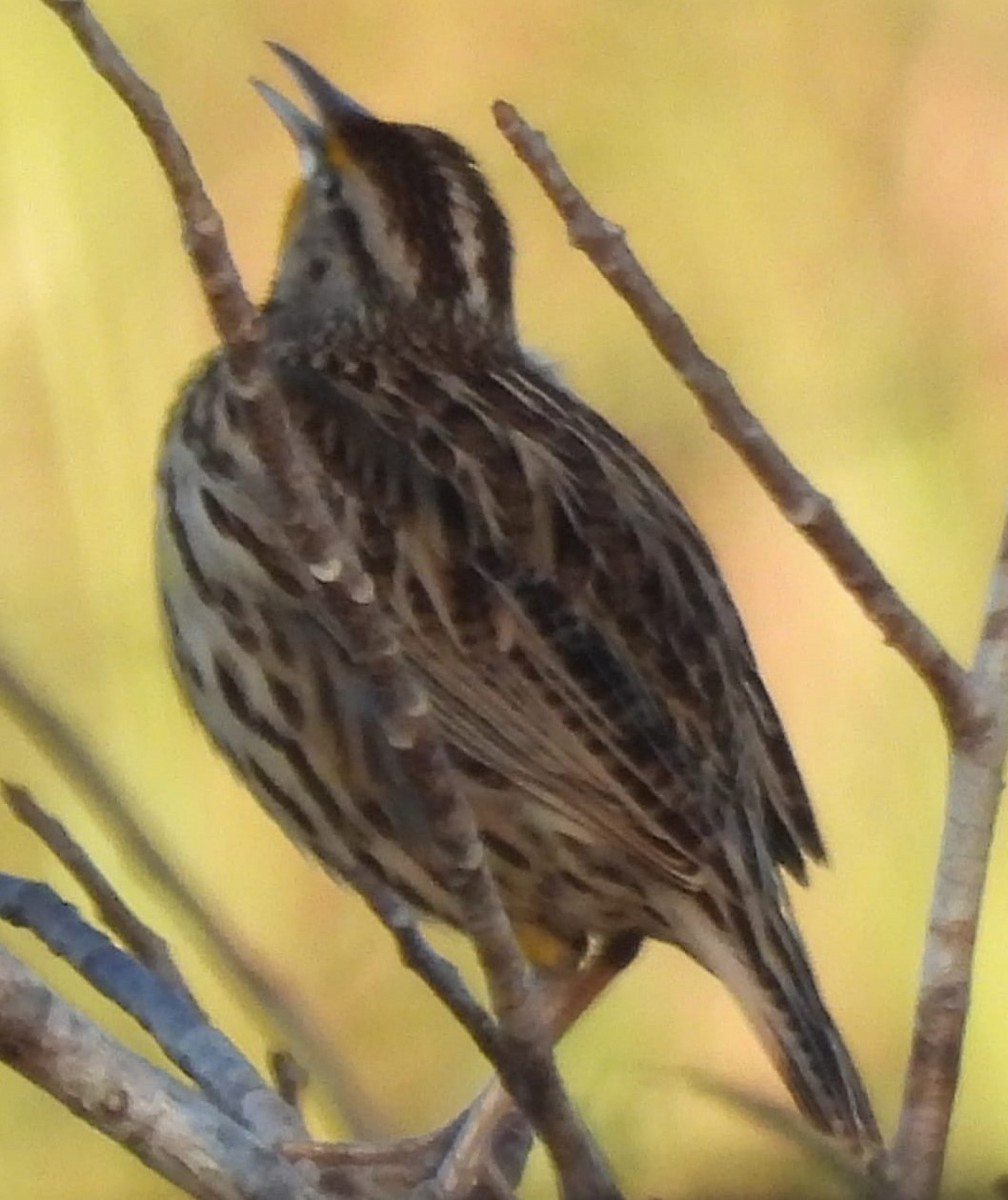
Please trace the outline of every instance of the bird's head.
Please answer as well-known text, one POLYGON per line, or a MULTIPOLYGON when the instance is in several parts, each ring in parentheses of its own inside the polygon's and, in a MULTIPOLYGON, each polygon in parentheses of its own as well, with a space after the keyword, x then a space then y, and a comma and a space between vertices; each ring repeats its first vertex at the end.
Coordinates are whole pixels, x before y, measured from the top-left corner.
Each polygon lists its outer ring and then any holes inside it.
POLYGON ((302 178, 293 195, 284 227, 270 310, 284 331, 384 338, 416 337, 469 345, 496 344, 513 340, 510 238, 506 220, 469 152, 446 134, 430 128, 380 120, 351 99, 290 50, 274 45, 273 49, 295 77, 316 111, 309 117, 273 88, 257 81, 256 87, 293 137, 298 151, 302 178))

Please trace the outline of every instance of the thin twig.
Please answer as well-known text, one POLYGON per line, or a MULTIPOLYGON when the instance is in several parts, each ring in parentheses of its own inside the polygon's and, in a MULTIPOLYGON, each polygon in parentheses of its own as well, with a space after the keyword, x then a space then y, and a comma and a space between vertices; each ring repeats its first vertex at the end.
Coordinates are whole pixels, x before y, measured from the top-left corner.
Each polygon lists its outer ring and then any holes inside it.
POLYGON ((170 119, 157 93, 133 69, 82 0, 41 0, 66 25, 96 71, 109 83, 136 121, 158 159, 181 216, 186 248, 207 299, 209 311, 221 340, 232 350, 240 364, 257 355, 261 331, 258 311, 245 294, 227 243, 223 222, 205 190, 185 144, 170 119))
POLYGON ((498 126, 565 222, 571 243, 585 254, 630 307, 664 359, 675 369, 700 404, 713 429, 736 451, 791 524, 815 547, 886 640, 926 683, 952 736, 981 733, 983 710, 967 675, 916 613, 912 611, 848 527, 829 498, 817 490, 794 465, 744 403, 725 371, 703 352, 682 317, 660 293, 628 245, 623 230, 597 213, 567 175, 541 132, 534 131, 511 104, 498 100, 492 109, 498 126))
POLYGON ((0 791, 12 812, 22 823, 36 834, 77 881, 91 900, 106 927, 117 936, 136 958, 170 986, 181 992, 198 1011, 199 1006, 173 958, 168 943, 136 915, 79 844, 69 834, 64 825, 40 807, 26 788, 0 780, 0 791))
POLYGON ((317 1031, 282 987, 193 885, 160 851, 134 815, 139 806, 114 779, 70 725, 37 695, 13 666, 10 658, 0 649, 0 702, 51 762, 75 784, 98 817, 109 826, 126 859, 138 867, 192 925, 216 959, 292 1043, 301 1047, 322 1087, 327 1090, 347 1127, 357 1137, 382 1136, 389 1128, 349 1069, 335 1056, 322 1033, 317 1031))
MULTIPOLYGON (((459 1200, 472 1194, 484 1179, 494 1158, 493 1150, 514 1103, 496 1079, 486 1086, 465 1111, 438 1174, 438 1182, 445 1200, 459 1200)), ((640 945, 640 938, 635 935, 611 939, 600 944, 586 963, 573 975, 553 980, 544 988, 543 1005, 552 1040, 558 1042, 633 959, 640 945)))
MULTIPOLYGON (((419 1164, 418 1154, 431 1163, 441 1200, 462 1200, 481 1195, 489 1180, 498 1179, 507 1190, 517 1185, 530 1145, 528 1124, 498 1079, 492 1080, 459 1116, 442 1128, 415 1140, 405 1139, 387 1146, 331 1145, 319 1143, 287 1147, 292 1154, 334 1167, 380 1163, 400 1170, 416 1171, 419 1164)), ((639 938, 616 938, 602 944, 576 974, 553 981, 543 992, 543 1006, 551 1037, 557 1042, 632 959, 639 945, 639 938)))
POLYGON ((313 1143, 285 1148, 289 1154, 314 1163, 319 1169, 324 1184, 338 1194, 342 1191, 341 1184, 346 1174, 372 1196, 390 1197, 401 1194, 408 1196, 431 1195, 441 1200, 487 1200, 486 1181, 492 1179, 502 1185, 508 1194, 521 1178, 531 1145, 532 1135, 527 1120, 511 1106, 494 1129, 494 1137, 482 1164, 482 1172, 468 1190, 450 1193, 442 1189, 438 1168, 445 1162, 465 1117, 464 1113, 447 1125, 429 1134, 382 1144, 362 1144, 344 1143, 337 1145, 313 1143))
POLYGON ((277 1092, 286 1103, 297 1112, 301 1113, 302 1094, 309 1081, 309 1075, 301 1063, 287 1050, 271 1050, 268 1055, 268 1062, 270 1074, 277 1092))
MULTIPOLYGON (((423 1137, 381 1143, 330 1145, 310 1142, 294 1101, 302 1080, 286 1065, 276 1072, 288 1081, 277 1095, 227 1038, 214 1028, 178 989, 109 941, 48 886, 0 873, 0 920, 28 930, 78 971, 79 975, 137 1021, 154 1038, 168 1059, 190 1077, 222 1115, 248 1129, 263 1145, 296 1159, 306 1159, 323 1167, 324 1189, 347 1197, 407 1194, 434 1176, 452 1146, 462 1119, 423 1137)), ((109 1071, 106 1042, 89 1040, 77 1047, 55 1042, 45 1052, 50 1091, 75 1108, 75 1084, 66 1078, 68 1069, 87 1077, 104 1077, 109 1071), (57 1061, 63 1053, 86 1059, 69 1067, 57 1061)), ((512 1110, 502 1113, 482 1162, 505 1181, 517 1182, 528 1152, 527 1123, 512 1110)), ((13 1034, 0 979, 0 1040, 14 1036, 22 1041, 44 1038, 44 1029, 36 1028, 30 1038, 19 1024, 13 1034)), ((84 1105, 81 1114, 99 1128, 116 1135, 84 1105)), ((475 1200, 476 1191, 455 1192, 450 1200, 475 1200)), ((39 1010, 36 1025, 45 1025, 46 1011, 39 1010)), ((175 1103, 166 1092, 165 1105, 175 1103)), ((14 1022, 19 1022, 15 1001, 14 1022)))
POLYGON ((994 828, 1003 787, 1003 775, 1008 746, 1008 523, 1006 519, 990 585, 986 616, 971 671, 972 684, 991 715, 982 737, 957 739, 953 747, 942 838, 921 972, 910 1057, 907 1069, 900 1122, 892 1153, 895 1190, 901 1200, 928 1200, 937 1195, 959 1074, 966 1020, 969 1008, 974 948, 994 828))

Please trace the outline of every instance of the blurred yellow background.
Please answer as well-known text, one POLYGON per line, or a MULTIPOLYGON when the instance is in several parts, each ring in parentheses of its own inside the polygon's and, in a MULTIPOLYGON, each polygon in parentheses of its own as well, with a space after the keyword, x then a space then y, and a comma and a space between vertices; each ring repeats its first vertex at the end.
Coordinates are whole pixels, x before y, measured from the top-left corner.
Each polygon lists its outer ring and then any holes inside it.
MULTIPOLYGON (((1001 516, 1008 437, 1008 9, 996 0, 511 0, 174 0, 170 6, 99 0, 96 11, 175 116, 223 213, 248 287, 263 295, 296 162, 286 135, 246 82, 253 73, 292 90, 262 39, 285 41, 378 114, 442 126, 473 147, 516 227, 519 311, 527 340, 560 363, 578 390, 646 449, 688 503, 717 549, 806 773, 834 861, 795 902, 827 995, 860 1060, 888 1133, 897 1108, 945 780, 943 735, 928 697, 714 436, 626 312, 566 240, 551 210, 495 130, 487 109, 500 94, 547 131, 572 174, 605 213, 624 225, 644 262, 794 458, 834 500, 898 586, 959 657, 970 656, 1001 516)), ((485 1065, 437 1004, 397 963, 388 938, 356 902, 286 844, 210 751, 179 703, 161 651, 151 572, 152 473, 160 426, 177 381, 212 339, 163 181, 130 118, 41 2, 6 0, 0 32, 0 643, 139 798, 150 831, 298 997, 396 1129, 425 1130, 457 1110, 485 1077, 485 1065)), ((686 1083, 685 1066, 783 1101, 770 1067, 721 989, 669 948, 653 946, 563 1045, 562 1063, 577 1098, 632 1196, 777 1196, 808 1191, 817 1173, 799 1151, 686 1083)), ((0 1069, 0 1191, 16 1200, 152 1198, 178 1194, 21 1079, 0 1069)), ((978 1189, 1006 1169, 1008 943, 999 929, 1008 877, 996 846, 947 1186, 978 1189)), ((143 915, 164 931, 213 1017, 259 1062, 277 1037, 54 770, 0 711, 0 774, 25 782, 81 837, 143 915)), ((84 1009, 141 1049, 147 1041, 23 935, 3 928, 0 937, 84 1009)), ((0 812, 0 870, 47 880, 75 900, 80 895, 53 860, 0 812)), ((338 1119, 313 1093, 313 1127, 338 1136, 338 1119)), ((536 1161, 526 1194, 550 1195, 547 1169, 536 1161)))

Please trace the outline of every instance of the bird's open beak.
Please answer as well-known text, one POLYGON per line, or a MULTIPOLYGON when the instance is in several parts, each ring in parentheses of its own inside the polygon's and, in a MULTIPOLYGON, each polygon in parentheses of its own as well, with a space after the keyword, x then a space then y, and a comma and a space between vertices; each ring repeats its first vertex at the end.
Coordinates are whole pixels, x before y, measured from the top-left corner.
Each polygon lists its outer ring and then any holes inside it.
POLYGON ((252 80, 253 85, 291 135, 298 150, 303 175, 307 178, 326 155, 327 144, 333 133, 337 134, 345 121, 352 117, 374 119, 366 109, 330 82, 300 56, 280 44, 267 42, 269 47, 291 72, 315 109, 320 121, 306 115, 291 101, 268 84, 257 79, 252 80))

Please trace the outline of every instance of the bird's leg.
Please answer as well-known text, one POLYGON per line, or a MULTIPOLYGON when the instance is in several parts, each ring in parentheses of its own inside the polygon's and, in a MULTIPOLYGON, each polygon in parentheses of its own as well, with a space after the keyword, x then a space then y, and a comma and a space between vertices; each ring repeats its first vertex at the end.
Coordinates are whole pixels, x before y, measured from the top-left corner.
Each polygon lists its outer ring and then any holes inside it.
MULTIPOLYGON (((436 1177, 439 1193, 446 1200, 459 1200, 471 1194, 488 1171, 494 1171, 492 1149, 498 1130, 515 1112, 514 1102, 496 1077, 488 1084, 467 1109, 452 1145, 442 1162, 436 1177)), ((636 955, 642 940, 635 932, 606 939, 583 966, 568 974, 544 979, 541 995, 552 1040, 556 1043, 636 955)))
MULTIPOLYGON (((287 1157, 315 1161, 326 1175, 366 1172, 382 1182, 385 1193, 404 1192, 433 1177, 436 1194, 444 1200, 463 1200, 479 1186, 489 1183, 494 1191, 506 1195, 519 1181, 532 1139, 531 1131, 502 1085, 495 1077, 457 1118, 431 1133, 379 1145, 346 1143, 288 1143, 283 1149, 287 1157)), ((552 1039, 556 1043, 635 956, 642 938, 629 933, 603 941, 582 966, 563 975, 545 974, 540 993, 552 1039)))

